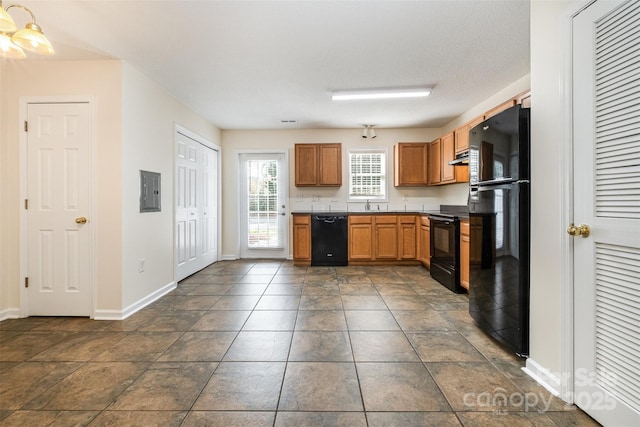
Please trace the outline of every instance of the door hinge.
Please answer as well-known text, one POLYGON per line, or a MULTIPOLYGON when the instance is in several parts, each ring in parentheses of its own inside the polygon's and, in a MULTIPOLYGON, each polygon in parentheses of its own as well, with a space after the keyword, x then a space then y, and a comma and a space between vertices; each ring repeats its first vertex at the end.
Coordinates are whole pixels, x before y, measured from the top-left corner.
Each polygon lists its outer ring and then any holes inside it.
POLYGON ((24 131, 27 132, 28 132, 28 122, 26 121, 24 121, 24 131))
POLYGON ((28 288, 29 286, 29 278, 27 277, 25 277, 25 288, 28 288))
POLYGON ((28 210, 28 204, 29 206, 28 199, 24 199, 24 209, 27 210, 28 210))

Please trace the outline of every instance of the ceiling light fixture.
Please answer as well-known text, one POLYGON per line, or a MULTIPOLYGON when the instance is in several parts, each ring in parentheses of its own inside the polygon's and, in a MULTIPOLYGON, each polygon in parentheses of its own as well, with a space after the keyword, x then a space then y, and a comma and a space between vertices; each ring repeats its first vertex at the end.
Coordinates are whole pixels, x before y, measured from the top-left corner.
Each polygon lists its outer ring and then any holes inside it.
POLYGON ((372 138, 372 139, 377 137, 376 133, 373 127, 375 125, 363 125, 362 138, 366 138, 365 139, 368 137, 372 138))
POLYGON ((50 55, 54 54, 54 50, 51 44, 46 38, 43 33, 41 27, 36 24, 36 20, 34 14, 27 8, 19 4, 12 4, 3 9, 2 5, 2 1, 0 0, 0 55, 8 58, 19 59, 26 58, 23 49, 36 53, 46 55, 50 55), (27 12, 31 18, 31 22, 27 23, 23 29, 19 30, 8 12, 12 8, 18 8, 27 12))
POLYGON ((418 87, 414 88, 379 89, 356 90, 340 91, 334 91, 332 94, 332 100, 361 100, 384 99, 405 98, 426 97, 431 93, 432 89, 431 87, 418 87))

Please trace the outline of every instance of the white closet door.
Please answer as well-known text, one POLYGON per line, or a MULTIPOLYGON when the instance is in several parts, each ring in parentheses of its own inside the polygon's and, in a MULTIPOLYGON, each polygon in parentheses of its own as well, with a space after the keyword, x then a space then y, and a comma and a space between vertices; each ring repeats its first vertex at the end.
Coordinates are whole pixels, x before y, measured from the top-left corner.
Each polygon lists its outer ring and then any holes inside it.
POLYGON ((217 211, 218 189, 218 152, 177 131, 176 138, 176 182, 175 186, 176 210, 175 236, 176 242, 176 279, 181 280, 198 271, 217 260, 218 222, 217 211))
POLYGON ((640 296, 640 1, 605 1, 599 0, 574 17, 573 50, 574 162, 574 223, 590 225, 591 231, 589 237, 574 237, 575 371, 575 403, 601 423, 608 426, 640 426, 640 296))

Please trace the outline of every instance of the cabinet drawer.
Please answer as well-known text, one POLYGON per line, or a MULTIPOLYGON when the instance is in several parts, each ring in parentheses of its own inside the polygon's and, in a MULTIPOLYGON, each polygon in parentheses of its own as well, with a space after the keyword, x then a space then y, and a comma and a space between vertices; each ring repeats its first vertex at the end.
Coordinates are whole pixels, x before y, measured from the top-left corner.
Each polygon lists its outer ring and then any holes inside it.
POLYGON ((377 215, 375 220, 377 225, 378 224, 396 224, 398 218, 394 215, 377 215))
POLYGON ((429 227, 430 225, 430 221, 428 216, 421 216, 420 219, 420 223, 421 225, 429 227))
POLYGON ((349 224, 371 224, 372 222, 372 217, 369 215, 350 215, 349 218, 349 224))
POLYGON ((415 224, 415 216, 413 215, 400 215, 402 216, 398 216, 398 223, 403 224, 415 224))
POLYGON ((294 215, 293 218, 293 224, 298 225, 310 225, 311 218, 310 215, 294 215))

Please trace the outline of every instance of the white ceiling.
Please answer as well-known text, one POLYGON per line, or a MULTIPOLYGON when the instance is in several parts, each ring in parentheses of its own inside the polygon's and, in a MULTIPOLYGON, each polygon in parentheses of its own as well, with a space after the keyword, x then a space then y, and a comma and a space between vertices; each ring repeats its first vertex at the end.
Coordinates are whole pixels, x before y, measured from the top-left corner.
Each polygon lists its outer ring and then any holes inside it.
MULTIPOLYGON (((327 0, 271 1, 177 1, 25 0, 20 2, 31 9, 56 50, 55 60, 120 58, 133 65, 221 129, 340 128, 352 128, 374 123, 377 127, 440 127, 519 78, 529 73, 529 0, 331 1, 327 0), (435 86, 429 98, 376 101, 330 101, 332 90, 347 89, 404 87, 417 85, 435 86), (280 120, 297 120, 297 124, 282 124, 280 120)), ((18 9, 11 10, 19 26, 23 22, 18 9)))

